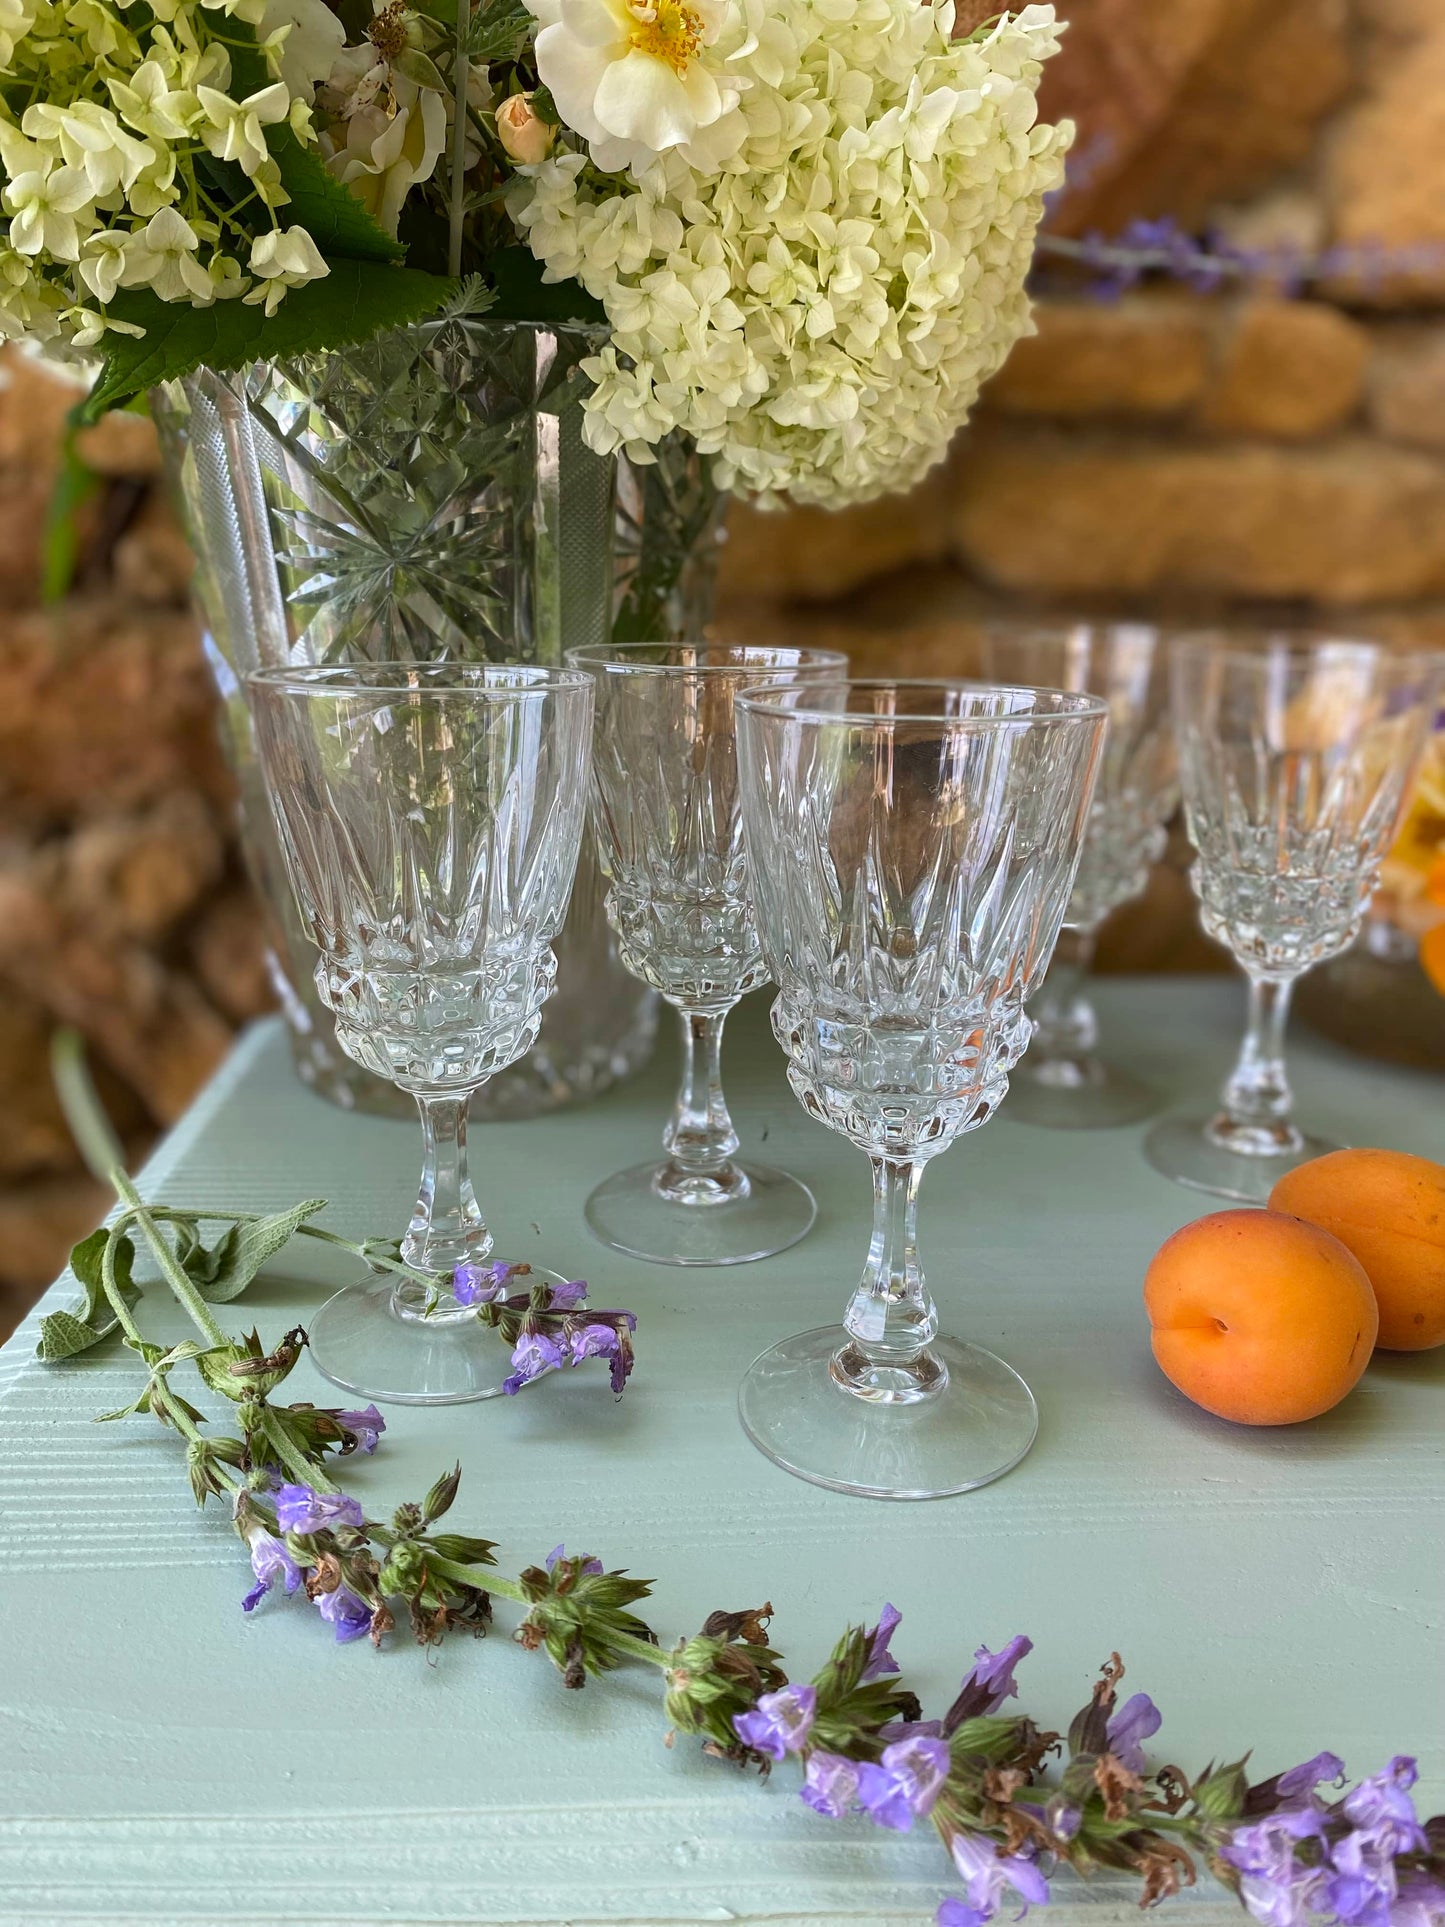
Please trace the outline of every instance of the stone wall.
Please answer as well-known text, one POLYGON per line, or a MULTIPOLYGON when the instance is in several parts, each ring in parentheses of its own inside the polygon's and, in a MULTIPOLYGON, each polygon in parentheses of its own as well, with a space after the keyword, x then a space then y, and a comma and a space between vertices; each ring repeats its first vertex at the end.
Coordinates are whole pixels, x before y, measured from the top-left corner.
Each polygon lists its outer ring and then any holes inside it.
MULTIPOLYGON (((1153 286, 1105 303, 1050 269, 1035 338, 1020 345, 946 467, 912 498, 842 515, 733 516, 719 626, 742 636, 843 641, 861 670, 965 671, 977 622, 999 614, 1122 612, 1180 622, 1273 616, 1445 640, 1445 7, 1440 0, 1073 0, 1068 47, 1048 79, 1047 108, 1080 121, 1070 187, 1051 217, 1057 235, 1114 234, 1135 219, 1168 216, 1256 249, 1357 248, 1354 270, 1302 296, 1269 284, 1212 296, 1153 286)), ((157 489, 155 444, 143 420, 118 417, 87 437, 82 452, 101 480, 82 513, 76 590, 60 608, 39 607, 41 541, 71 390, 9 351, 0 388, 0 1318, 47 1279, 102 1206, 102 1190, 81 1174, 45 1076, 48 1036, 62 1021, 82 1029, 117 1123, 134 1153, 181 1111, 241 1023, 269 1001, 254 911, 239 870, 205 672, 184 598, 189 559, 157 489)), ((1147 900, 1120 913, 1104 945, 1112 963, 1157 968, 1206 962, 1176 847, 1147 900)))

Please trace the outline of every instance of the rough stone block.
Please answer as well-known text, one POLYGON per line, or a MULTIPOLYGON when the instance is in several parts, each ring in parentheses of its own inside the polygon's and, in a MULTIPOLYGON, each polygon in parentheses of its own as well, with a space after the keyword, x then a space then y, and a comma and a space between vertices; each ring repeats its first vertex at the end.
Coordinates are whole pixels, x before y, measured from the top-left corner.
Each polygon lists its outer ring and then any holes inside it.
POLYGON ((1224 339, 1217 377, 1202 407, 1200 420, 1218 432, 1304 441, 1340 429, 1356 412, 1362 401, 1370 347, 1367 331, 1334 308, 1317 302, 1262 298, 1246 302, 1224 339))
POLYGON ((1066 419, 1109 417, 1156 419, 1177 416, 1201 399, 1209 379, 1211 359, 1211 317, 1205 304, 1191 297, 1138 295, 1111 305, 1089 300, 1040 302, 1035 311, 1038 334, 1020 341, 985 393, 986 406, 1008 413, 1066 419))
POLYGON ((1281 599, 1337 605, 1400 600, 1445 593, 1445 464, 1357 436, 1307 450, 1252 444, 1196 447, 1122 438, 1072 439, 1044 431, 995 432, 975 438, 957 469, 954 529, 958 559, 991 585, 1037 595, 1144 596, 1157 595, 1281 599))

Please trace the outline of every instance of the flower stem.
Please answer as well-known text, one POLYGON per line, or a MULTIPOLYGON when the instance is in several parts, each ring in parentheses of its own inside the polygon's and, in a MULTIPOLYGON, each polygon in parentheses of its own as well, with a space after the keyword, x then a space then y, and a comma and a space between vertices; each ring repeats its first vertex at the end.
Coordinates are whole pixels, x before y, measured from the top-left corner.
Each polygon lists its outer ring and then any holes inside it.
POLYGON ((453 139, 449 186, 449 231, 448 272, 455 280, 461 272, 465 208, 465 188, 464 184, 468 88, 470 63, 468 49, 470 18, 470 0, 457 0, 457 43, 454 76, 453 139))
POLYGON ((487 1591, 521 1604, 530 1604, 528 1597, 519 1583, 495 1575, 491 1568, 446 1559, 428 1550, 427 1559, 428 1567, 437 1577, 487 1591))
POLYGON ((607 1644, 613 1650, 665 1670, 672 1665, 672 1655, 659 1646, 620 1631, 607 1633, 607 1644))
POLYGON ((57 1031, 52 1048, 52 1070, 59 1100, 78 1147, 92 1173, 109 1184, 139 1226, 165 1280, 204 1337, 218 1347, 229 1341, 174 1255, 125 1170, 124 1152, 99 1102, 85 1064, 82 1041, 73 1029, 57 1031))

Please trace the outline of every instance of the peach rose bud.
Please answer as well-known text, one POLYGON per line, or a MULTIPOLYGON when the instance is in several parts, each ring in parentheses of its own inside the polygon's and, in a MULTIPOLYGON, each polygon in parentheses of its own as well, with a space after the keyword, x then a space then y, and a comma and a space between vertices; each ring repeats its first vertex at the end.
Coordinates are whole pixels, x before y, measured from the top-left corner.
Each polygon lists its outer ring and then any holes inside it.
POLYGON ((507 98, 497 107, 495 117, 498 136, 502 146, 511 159, 520 165, 538 165, 551 153, 558 129, 535 114, 531 105, 532 94, 520 92, 507 98))

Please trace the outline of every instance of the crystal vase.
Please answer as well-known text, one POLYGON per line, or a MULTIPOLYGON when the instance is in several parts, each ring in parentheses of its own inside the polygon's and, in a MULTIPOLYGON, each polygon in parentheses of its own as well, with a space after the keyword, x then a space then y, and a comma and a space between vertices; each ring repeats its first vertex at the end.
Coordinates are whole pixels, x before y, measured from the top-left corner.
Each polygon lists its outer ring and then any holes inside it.
MULTIPOLYGON (((721 505, 690 445, 665 446, 659 463, 636 469, 592 453, 582 439, 583 359, 599 345, 600 331, 580 326, 502 323, 454 313, 346 349, 220 373, 206 369, 156 391, 152 400, 172 485, 198 558, 197 589, 241 795, 243 842, 269 918, 273 970, 301 1079, 341 1106, 391 1113, 401 1108, 396 1092, 342 1055, 312 981, 313 947, 299 927, 274 846, 239 678, 256 667, 394 659, 558 663, 564 646, 609 639, 614 621, 625 636, 697 632, 709 615, 721 505)), ((621 968, 603 910, 600 876, 589 836, 558 951, 558 983, 533 1052, 486 1087, 477 1115, 527 1116, 596 1094, 643 1063, 655 1039, 655 999, 621 968)))

